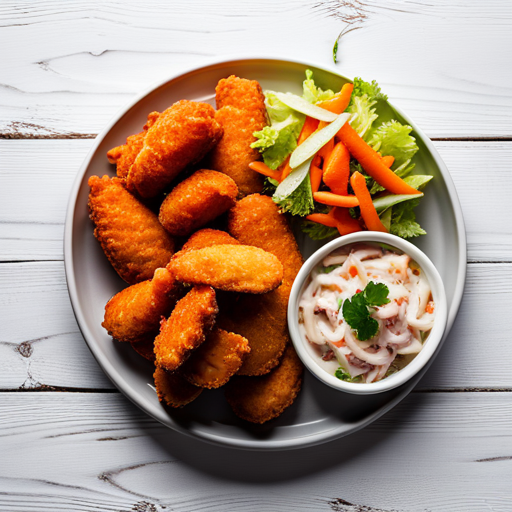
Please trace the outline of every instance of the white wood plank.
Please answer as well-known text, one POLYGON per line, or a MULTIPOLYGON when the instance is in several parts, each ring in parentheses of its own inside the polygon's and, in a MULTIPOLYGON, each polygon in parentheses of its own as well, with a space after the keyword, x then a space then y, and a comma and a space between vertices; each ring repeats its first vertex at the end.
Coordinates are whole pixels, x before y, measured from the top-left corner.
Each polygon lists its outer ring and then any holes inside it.
POLYGON ((171 431, 151 420, 119 394, 3 393, 0 403, 0 448, 3 456, 0 468, 0 511, 67 510, 174 512, 286 511, 377 512, 481 512, 485 510, 509 512, 512 499, 510 483, 512 406, 509 393, 455 393, 413 394, 380 420, 350 437, 319 446, 296 451, 263 453, 232 450, 206 444, 171 431))
MULTIPOLYGON (((63 259, 63 227, 69 192, 76 173, 92 144, 92 140, 0 140, 0 188, 2 199, 0 203, 0 261, 63 259)), ((512 261, 512 227, 509 221, 511 212, 509 194, 512 189, 512 174, 509 169, 512 158, 512 142, 435 142, 436 146, 449 169, 456 186, 463 210, 468 238, 468 261, 512 261)))
POLYGON ((117 110, 137 93, 159 80, 186 67, 202 64, 206 58, 237 53, 248 55, 273 55, 310 60, 337 70, 348 76, 361 76, 378 81, 396 105, 402 108, 432 137, 469 136, 512 136, 512 68, 504 64, 501 48, 510 48, 512 44, 512 3, 492 0, 483 3, 476 0, 446 2, 437 0, 426 3, 401 0, 343 2, 298 0, 282 2, 263 0, 259 2, 220 0, 214 3, 198 0, 163 2, 112 1, 107 4, 99 0, 88 2, 62 1, 4 2, 0 15, 4 44, 15 40, 17 44, 1 55, 0 133, 11 137, 58 136, 98 133, 117 110), (354 21, 358 28, 345 36, 339 46, 339 65, 332 64, 332 45, 348 19, 354 21))
MULTIPOLYGON (((0 264, 0 309, 2 317, 0 324, 0 359, 3 363, 3 370, 0 374, 0 389, 36 388, 42 385, 70 388, 113 388, 111 384, 103 374, 90 354, 81 336, 72 312, 66 287, 63 264, 59 262, 0 264)), ((420 384, 420 389, 475 388, 512 388, 512 373, 510 369, 512 350, 507 322, 510 306, 510 291, 512 287, 512 264, 475 264, 469 266, 464 299, 455 324, 438 357, 420 384)))

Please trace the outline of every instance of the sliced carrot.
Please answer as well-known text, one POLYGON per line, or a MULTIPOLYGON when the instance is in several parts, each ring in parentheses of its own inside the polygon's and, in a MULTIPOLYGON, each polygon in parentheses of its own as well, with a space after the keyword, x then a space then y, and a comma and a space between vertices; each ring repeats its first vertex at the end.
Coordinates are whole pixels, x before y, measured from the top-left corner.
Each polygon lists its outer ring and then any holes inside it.
POLYGON ((382 163, 387 166, 386 167, 390 168, 394 162, 394 157, 391 155, 389 155, 387 156, 382 157, 382 163))
POLYGON ((301 144, 313 133, 317 130, 320 121, 311 117, 307 116, 301 131, 298 138, 297 145, 301 144))
POLYGON ((350 183, 359 202, 362 217, 369 231, 374 231, 389 232, 382 223, 373 204, 371 197, 366 184, 366 180, 362 174, 356 171, 350 178, 350 183))
POLYGON ((268 167, 264 162, 258 161, 254 161, 249 164, 249 168, 263 175, 274 179, 279 181, 281 178, 281 172, 277 170, 273 170, 268 167))
POLYGON ((348 194, 348 182, 350 174, 350 153, 342 142, 340 142, 334 146, 334 148, 325 162, 323 166, 323 181, 335 194, 346 195, 348 194))
POLYGON ((382 186, 393 194, 422 194, 420 192, 409 185, 385 165, 378 153, 365 142, 350 125, 349 123, 345 123, 342 128, 338 131, 336 137, 345 144, 351 155, 360 163, 364 170, 382 186))
POLYGON ((351 95, 353 90, 353 84, 347 83, 342 88, 340 92, 338 93, 331 99, 318 104, 318 106, 325 109, 337 114, 340 114, 345 111, 348 106, 350 102, 351 95))
POLYGON ((337 223, 335 219, 331 216, 328 214, 322 214, 316 213, 318 214, 313 214, 306 216, 306 219, 326 226, 335 228, 337 227, 337 223))
POLYGON ((329 192, 325 192, 316 192, 313 194, 314 200, 320 203, 332 206, 346 207, 347 208, 359 206, 359 202, 356 196, 350 195, 340 195, 329 192))
POLYGON ((312 192, 314 193, 318 191, 322 179, 323 171, 321 168, 316 165, 312 164, 310 168, 310 176, 312 192))
POLYGON ((280 171, 281 175, 279 179, 280 183, 281 182, 290 174, 292 170, 289 164, 290 156, 288 156, 284 163, 280 166, 280 171))
POLYGON ((317 155, 321 157, 323 162, 325 163, 331 152, 333 151, 334 147, 334 138, 333 138, 327 142, 318 152, 317 155))
POLYGON ((341 236, 355 232, 362 231, 362 229, 358 221, 350 216, 349 210, 347 208, 343 208, 335 207, 329 212, 329 216, 332 216, 336 221, 336 226, 341 236))

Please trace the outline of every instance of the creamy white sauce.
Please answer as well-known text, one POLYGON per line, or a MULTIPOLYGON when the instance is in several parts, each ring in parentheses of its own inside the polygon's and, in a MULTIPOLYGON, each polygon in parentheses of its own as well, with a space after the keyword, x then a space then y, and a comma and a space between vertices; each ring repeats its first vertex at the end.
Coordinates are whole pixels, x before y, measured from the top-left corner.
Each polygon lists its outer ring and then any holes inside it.
POLYGON ((315 356, 320 366, 333 375, 340 366, 356 382, 368 383, 377 381, 405 366, 423 348, 423 343, 433 326, 435 318, 435 306, 428 281, 419 267, 408 255, 394 252, 372 244, 351 244, 331 253, 310 275, 310 281, 303 293, 299 304, 301 333, 308 343, 308 348, 315 356), (342 304, 347 299, 351 299, 357 293, 365 289, 369 281, 385 284, 389 290, 388 298, 390 302, 382 306, 370 308, 370 314, 379 324, 378 332, 374 337, 366 341, 357 340, 356 332, 344 321, 342 304), (326 273, 326 267, 338 265, 326 273))

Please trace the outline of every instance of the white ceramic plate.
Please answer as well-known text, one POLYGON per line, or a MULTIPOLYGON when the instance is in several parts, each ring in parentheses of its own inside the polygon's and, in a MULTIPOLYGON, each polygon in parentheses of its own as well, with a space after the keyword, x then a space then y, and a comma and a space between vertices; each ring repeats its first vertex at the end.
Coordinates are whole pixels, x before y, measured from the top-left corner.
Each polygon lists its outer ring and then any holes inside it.
MULTIPOLYGON (((108 150, 125 142, 127 136, 140 132, 150 111, 162 111, 180 98, 214 103, 214 91, 218 80, 232 74, 259 81, 263 89, 300 93, 305 69, 312 69, 316 83, 323 88, 338 90, 346 80, 330 71, 306 62, 257 58, 246 58, 213 63, 170 78, 141 96, 126 107, 96 139, 76 178, 70 197, 65 228, 65 266, 69 292, 77 321, 88 346, 102 368, 118 389, 152 417, 177 431, 211 442, 249 449, 285 449, 313 445, 349 434, 369 424, 394 406, 412 390, 428 367, 402 387, 378 395, 360 396, 341 393, 326 386, 306 372, 302 391, 293 405, 278 418, 263 425, 253 425, 236 418, 224 398, 222 389, 202 393, 198 399, 183 409, 170 411, 161 405, 152 386, 152 365, 137 355, 129 344, 113 342, 101 326, 105 303, 116 293, 126 286, 110 265, 93 235, 93 226, 88 216, 87 203, 89 188, 86 182, 91 175, 114 175, 116 169, 108 163, 106 156, 108 150)), ((434 175, 418 210, 419 221, 429 234, 413 242, 427 254, 436 266, 444 281, 449 307, 446 337, 458 311, 464 286, 466 267, 466 238, 460 205, 449 173, 432 144, 406 116, 389 105, 381 105, 378 112, 386 119, 395 118, 412 126, 420 149, 415 158, 418 172, 434 175)), ((320 245, 299 237, 299 244, 306 258, 320 245)))

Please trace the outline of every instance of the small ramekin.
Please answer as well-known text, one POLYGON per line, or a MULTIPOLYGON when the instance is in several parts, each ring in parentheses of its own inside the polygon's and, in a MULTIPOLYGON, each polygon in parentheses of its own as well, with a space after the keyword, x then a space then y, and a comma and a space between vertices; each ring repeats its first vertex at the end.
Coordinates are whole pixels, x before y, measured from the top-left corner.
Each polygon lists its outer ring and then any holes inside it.
POLYGON ((318 250, 304 263, 295 280, 290 295, 288 309, 288 325, 291 338, 298 355, 306 367, 322 382, 338 390, 355 394, 372 394, 384 392, 402 385, 416 374, 428 363, 435 353, 443 338, 447 321, 448 306, 443 282, 439 273, 429 258, 419 249, 409 242, 391 234, 365 231, 343 236, 332 241, 318 250), (429 282, 436 310, 436 316, 434 325, 421 350, 418 354, 409 364, 399 371, 377 382, 371 383, 354 383, 343 381, 328 373, 318 362, 318 358, 314 357, 307 348, 307 341, 300 331, 298 322, 300 298, 308 282, 311 272, 328 255, 335 250, 349 244, 366 242, 381 244, 385 244, 405 253, 415 260, 425 274, 429 282))

